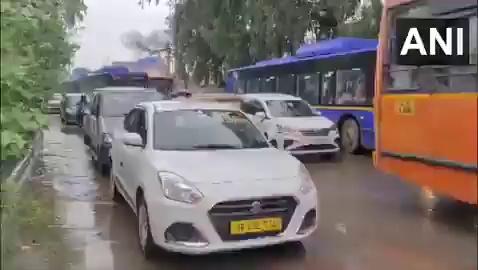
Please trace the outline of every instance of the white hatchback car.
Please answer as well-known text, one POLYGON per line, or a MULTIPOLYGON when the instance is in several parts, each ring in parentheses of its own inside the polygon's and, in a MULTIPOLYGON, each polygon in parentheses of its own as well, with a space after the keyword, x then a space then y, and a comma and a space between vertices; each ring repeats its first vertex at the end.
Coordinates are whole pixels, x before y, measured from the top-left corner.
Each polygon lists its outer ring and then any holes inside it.
POLYGON ((126 133, 114 137, 112 152, 111 192, 114 199, 124 197, 137 215, 140 246, 146 257, 150 256, 154 246, 158 245, 166 250, 188 254, 197 254, 264 246, 299 240, 311 234, 317 226, 318 212, 318 201, 316 188, 306 168, 299 160, 285 152, 271 147, 260 132, 243 113, 224 104, 189 101, 160 101, 140 104, 128 114, 125 120, 126 133))
POLYGON ((295 96, 275 93, 261 93, 257 94, 246 94, 242 95, 241 110, 248 115, 264 134, 273 145, 280 149, 288 151, 295 155, 324 153, 333 154, 340 152, 339 141, 339 133, 336 126, 332 121, 316 112, 303 100, 295 96))

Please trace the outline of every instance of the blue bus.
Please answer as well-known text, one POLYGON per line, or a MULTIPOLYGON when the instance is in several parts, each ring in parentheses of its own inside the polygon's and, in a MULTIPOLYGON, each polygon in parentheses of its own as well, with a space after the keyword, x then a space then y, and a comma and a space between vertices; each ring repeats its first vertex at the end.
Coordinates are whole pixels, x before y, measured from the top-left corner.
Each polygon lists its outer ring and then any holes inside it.
POLYGON ((298 49, 294 56, 272 59, 259 62, 253 65, 232 69, 227 73, 226 92, 238 93, 276 92, 298 96, 305 100, 324 115, 336 123, 340 131, 342 146, 348 153, 356 153, 364 149, 374 149, 374 125, 373 106, 375 64, 378 41, 374 39, 368 39, 342 37, 323 41, 317 43, 304 45, 298 49))
POLYGON ((151 88, 155 88, 159 92, 166 94, 172 91, 173 83, 173 79, 168 77, 151 77, 145 72, 130 72, 127 68, 119 67, 105 67, 97 71, 88 74, 72 81, 64 82, 63 86, 67 92, 80 93, 90 93, 93 89, 112 86, 127 86, 151 88))

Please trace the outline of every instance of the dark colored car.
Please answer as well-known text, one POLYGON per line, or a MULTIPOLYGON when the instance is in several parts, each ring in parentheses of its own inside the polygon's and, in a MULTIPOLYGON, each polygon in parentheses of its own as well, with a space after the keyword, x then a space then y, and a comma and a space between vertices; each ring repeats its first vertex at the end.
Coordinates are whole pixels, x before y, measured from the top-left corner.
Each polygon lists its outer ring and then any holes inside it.
POLYGON ((180 98, 178 97, 190 98, 192 95, 192 93, 186 90, 181 90, 179 91, 175 91, 170 94, 170 97, 173 98, 180 98))
POLYGON ((54 93, 53 95, 48 98, 43 99, 42 105, 41 108, 44 113, 53 114, 60 113, 60 108, 62 99, 62 95, 59 93, 54 93))
POLYGON ((81 93, 68 93, 63 95, 63 98, 60 107, 60 115, 62 123, 67 124, 75 124, 75 125, 80 123, 79 116, 79 112, 80 114, 82 109, 87 103, 87 96, 81 93))
POLYGON ((133 87, 108 87, 104 88, 95 89, 92 100, 89 104, 83 119, 84 143, 92 149, 93 159, 100 170, 106 174, 111 167, 111 160, 110 153, 111 145, 115 131, 123 129, 124 116, 139 103, 147 101, 159 101, 167 98, 162 94, 153 89, 133 87))

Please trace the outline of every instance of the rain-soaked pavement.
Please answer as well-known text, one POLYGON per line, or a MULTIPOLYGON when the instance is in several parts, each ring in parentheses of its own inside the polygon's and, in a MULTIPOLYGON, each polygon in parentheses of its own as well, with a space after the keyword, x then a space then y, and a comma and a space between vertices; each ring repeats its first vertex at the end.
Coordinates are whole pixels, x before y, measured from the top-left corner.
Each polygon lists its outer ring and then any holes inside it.
POLYGON ((138 247, 134 213, 124 204, 115 204, 108 199, 108 179, 95 172, 82 140, 81 132, 74 127, 61 128, 58 117, 52 116, 50 130, 45 132, 45 153, 37 176, 32 179, 33 190, 50 206, 55 218, 49 229, 55 231, 49 240, 37 240, 37 244, 50 243, 46 251, 35 253, 35 246, 22 252, 18 269, 53 269, 93 270, 114 269, 118 270, 167 269, 260 269, 287 270, 324 269, 328 270, 389 269, 438 269, 466 270, 477 269, 476 209, 459 203, 445 200, 434 200, 416 188, 374 170, 370 156, 351 156, 340 162, 313 160, 305 161, 318 187, 320 196, 320 226, 313 236, 299 244, 295 244, 223 254, 191 257, 160 252, 155 260, 147 261, 143 259, 138 247))

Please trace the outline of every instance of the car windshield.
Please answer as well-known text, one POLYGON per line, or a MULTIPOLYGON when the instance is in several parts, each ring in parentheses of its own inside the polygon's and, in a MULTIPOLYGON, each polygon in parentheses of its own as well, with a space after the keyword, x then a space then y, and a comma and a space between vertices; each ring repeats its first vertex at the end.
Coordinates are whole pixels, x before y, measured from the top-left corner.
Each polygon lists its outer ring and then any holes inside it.
POLYGON ((315 116, 312 110, 308 104, 301 100, 270 100, 265 102, 270 112, 273 117, 304 117, 315 116))
POLYGON ((139 103, 147 101, 158 101, 164 99, 164 95, 157 92, 125 92, 121 93, 117 92, 118 93, 107 93, 103 94, 101 111, 102 116, 107 117, 121 117, 130 111, 133 107, 139 103))
POLYGON ((154 117, 154 145, 155 149, 164 150, 195 150, 218 149, 266 148, 270 147, 260 132, 248 119, 244 114, 236 111, 214 110, 182 110, 180 111, 169 111, 156 113, 154 117))

